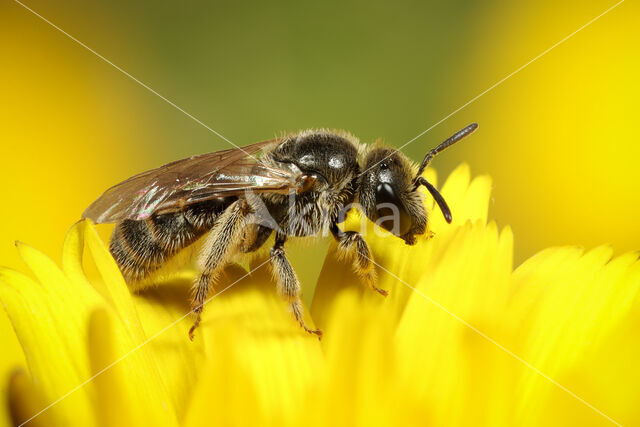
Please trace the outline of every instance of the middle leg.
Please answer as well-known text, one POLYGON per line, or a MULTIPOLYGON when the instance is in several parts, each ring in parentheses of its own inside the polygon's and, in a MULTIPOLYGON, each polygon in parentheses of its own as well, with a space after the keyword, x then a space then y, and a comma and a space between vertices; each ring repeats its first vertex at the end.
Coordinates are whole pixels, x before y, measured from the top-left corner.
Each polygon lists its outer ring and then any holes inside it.
POLYGON ((291 310, 295 318, 304 329, 305 331, 317 335, 320 339, 323 333, 317 329, 312 329, 307 326, 304 321, 304 316, 300 294, 301 294, 299 281, 294 270, 286 257, 284 250, 284 244, 286 240, 286 236, 277 232, 274 246, 271 250, 270 259, 272 269, 275 280, 277 281, 278 291, 288 302, 291 310))

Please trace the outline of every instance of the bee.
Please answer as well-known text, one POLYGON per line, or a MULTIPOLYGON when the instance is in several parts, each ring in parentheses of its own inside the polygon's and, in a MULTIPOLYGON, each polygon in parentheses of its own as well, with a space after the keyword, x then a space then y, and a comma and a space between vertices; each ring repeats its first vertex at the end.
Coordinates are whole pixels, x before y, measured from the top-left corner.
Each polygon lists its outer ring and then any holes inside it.
POLYGON ((139 290, 150 284, 146 280, 181 251, 202 238, 204 243, 197 256, 199 274, 194 284, 191 307, 196 319, 188 335, 192 339, 199 324, 203 307, 212 285, 225 265, 242 255, 258 251, 275 234, 268 258, 278 291, 288 303, 294 318, 305 331, 321 337, 322 331, 306 326, 302 308, 300 283, 285 253, 286 240, 327 233, 335 237, 340 254, 351 260, 356 274, 367 286, 385 296, 387 292, 377 287, 372 252, 360 233, 353 231, 344 231, 339 227, 350 209, 357 208, 370 220, 410 245, 416 243, 416 236, 426 234, 428 217, 418 187, 424 186, 433 197, 447 222, 451 222, 451 212, 440 192, 421 175, 434 156, 474 131, 478 124, 472 123, 427 153, 420 165, 415 165, 400 151, 389 147, 364 145, 348 133, 338 131, 308 130, 243 147, 189 157, 134 176, 108 189, 84 211, 83 216, 97 223, 117 223, 110 241, 110 251, 131 289, 139 290))

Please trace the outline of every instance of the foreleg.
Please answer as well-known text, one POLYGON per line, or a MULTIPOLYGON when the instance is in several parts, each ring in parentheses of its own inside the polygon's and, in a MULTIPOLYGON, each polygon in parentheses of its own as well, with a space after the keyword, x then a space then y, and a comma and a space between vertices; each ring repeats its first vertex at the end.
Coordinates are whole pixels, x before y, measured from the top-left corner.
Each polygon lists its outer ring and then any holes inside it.
POLYGON ((376 276, 372 254, 366 242, 358 232, 352 231, 341 231, 335 222, 330 229, 334 237, 338 243, 338 249, 340 257, 349 258, 353 258, 353 269, 357 276, 370 287, 384 296, 388 296, 388 291, 381 289, 376 286, 376 276))

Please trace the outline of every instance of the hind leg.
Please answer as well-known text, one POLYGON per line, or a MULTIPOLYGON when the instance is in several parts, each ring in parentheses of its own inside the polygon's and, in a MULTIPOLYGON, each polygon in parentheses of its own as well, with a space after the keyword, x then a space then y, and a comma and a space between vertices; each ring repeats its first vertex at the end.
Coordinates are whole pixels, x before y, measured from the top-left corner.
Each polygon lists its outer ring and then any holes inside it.
POLYGON ((242 232, 247 209, 242 201, 236 201, 221 214, 206 240, 199 262, 201 273, 193 289, 192 310, 196 317, 193 325, 189 331, 189 337, 193 341, 195 329, 199 326, 201 319, 201 314, 209 292, 211 284, 214 279, 236 248, 242 232))
POLYGON ((295 318, 305 331, 317 335, 320 339, 322 336, 322 331, 312 329, 307 326, 304 321, 304 314, 302 308, 302 303, 300 297, 300 284, 294 270, 286 257, 284 250, 284 244, 286 240, 286 236, 280 234, 276 234, 276 240, 270 254, 270 259, 273 275, 277 282, 278 291, 288 302, 291 310, 295 318))

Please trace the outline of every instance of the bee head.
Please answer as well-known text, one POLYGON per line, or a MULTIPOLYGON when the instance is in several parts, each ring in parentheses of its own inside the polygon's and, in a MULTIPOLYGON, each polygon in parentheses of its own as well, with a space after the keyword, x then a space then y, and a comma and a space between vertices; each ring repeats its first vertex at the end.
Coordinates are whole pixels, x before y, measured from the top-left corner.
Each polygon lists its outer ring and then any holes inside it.
POLYGON ((477 123, 472 123, 449 138, 427 153, 419 168, 415 168, 409 160, 399 151, 391 148, 377 147, 372 149, 366 154, 364 162, 364 172, 360 183, 359 194, 360 204, 366 216, 375 223, 411 245, 415 243, 415 236, 426 233, 427 217, 421 194, 416 190, 423 185, 431 194, 447 222, 451 224, 452 218, 451 212, 445 200, 435 187, 421 175, 431 161, 437 154, 475 131, 478 127, 477 123))
POLYGON ((426 229, 427 218, 422 199, 421 194, 416 191, 414 176, 416 169, 402 153, 392 148, 377 147, 369 151, 364 160, 364 169, 359 188, 359 202, 365 214, 372 222, 404 240, 408 244, 415 243, 415 235, 423 234, 426 229))

